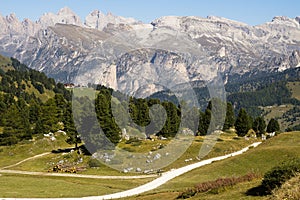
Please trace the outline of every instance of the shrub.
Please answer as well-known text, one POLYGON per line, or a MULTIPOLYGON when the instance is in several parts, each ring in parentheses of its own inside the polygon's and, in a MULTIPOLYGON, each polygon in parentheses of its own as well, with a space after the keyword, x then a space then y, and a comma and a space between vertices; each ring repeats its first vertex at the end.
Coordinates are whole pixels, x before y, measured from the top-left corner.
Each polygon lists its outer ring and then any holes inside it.
POLYGON ((90 159, 88 162, 89 167, 92 168, 100 167, 101 166, 101 162, 99 160, 95 159, 90 159))
POLYGON ((288 180, 295 176, 295 174, 300 172, 300 159, 294 159, 284 163, 279 166, 277 166, 272 169, 265 174, 262 183, 262 185, 265 189, 266 187, 266 192, 267 194, 271 194, 272 190, 279 187, 288 180))

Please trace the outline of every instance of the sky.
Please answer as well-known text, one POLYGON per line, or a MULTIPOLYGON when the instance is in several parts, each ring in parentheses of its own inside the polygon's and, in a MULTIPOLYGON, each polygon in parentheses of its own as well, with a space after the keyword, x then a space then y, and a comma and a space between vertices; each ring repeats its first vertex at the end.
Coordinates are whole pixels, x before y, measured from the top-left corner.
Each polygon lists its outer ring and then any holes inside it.
POLYGON ((300 15, 300 0, 204 0, 122 0, 0 0, 0 13, 3 17, 11 13, 15 13, 20 20, 27 18, 36 21, 42 14, 49 12, 57 13, 62 7, 69 7, 84 20, 85 17, 91 12, 96 9, 106 13, 110 12, 116 15, 127 17, 132 17, 143 22, 148 23, 159 17, 168 15, 185 16, 193 16, 206 17, 211 15, 223 17, 243 22, 252 25, 258 25, 272 20, 273 16, 286 16, 293 18, 300 15))

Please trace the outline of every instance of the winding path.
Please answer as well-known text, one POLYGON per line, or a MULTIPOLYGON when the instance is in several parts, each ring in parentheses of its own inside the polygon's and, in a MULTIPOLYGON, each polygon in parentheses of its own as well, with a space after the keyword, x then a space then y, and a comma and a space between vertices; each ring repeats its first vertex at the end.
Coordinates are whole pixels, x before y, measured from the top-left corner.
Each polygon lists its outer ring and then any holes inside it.
MULTIPOLYGON (((174 178, 187 172, 205 165, 211 164, 212 162, 217 161, 223 160, 227 158, 239 155, 249 150, 250 147, 254 147, 258 146, 261 142, 256 142, 241 150, 233 153, 205 160, 192 164, 173 170, 167 172, 162 174, 160 177, 150 182, 135 188, 121 192, 100 196, 95 196, 79 198, 58 198, 61 200, 71 200, 69 199, 78 200, 96 200, 113 199, 126 197, 133 196, 152 190, 164 184, 170 180, 174 178)), ((2 200, 14 200, 12 199, 21 200, 28 200, 30 199, 29 198, 0 198, 2 200)), ((31 199, 38 200, 57 200, 57 198, 30 198, 31 199)))
POLYGON ((1 169, 5 169, 14 167, 27 161, 35 159, 43 156, 51 154, 50 152, 46 152, 46 153, 39 154, 25 159, 14 164, 7 166, 1 168, 1 169))

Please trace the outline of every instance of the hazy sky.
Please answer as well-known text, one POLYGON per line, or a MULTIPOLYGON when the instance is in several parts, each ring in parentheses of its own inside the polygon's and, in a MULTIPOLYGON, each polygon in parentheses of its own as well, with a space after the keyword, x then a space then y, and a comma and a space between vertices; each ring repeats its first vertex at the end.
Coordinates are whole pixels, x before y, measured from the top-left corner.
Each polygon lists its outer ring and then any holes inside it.
POLYGON ((87 14, 96 9, 97 9, 105 13, 110 12, 116 15, 119 15, 127 17, 133 17, 144 22, 149 22, 161 16, 171 15, 186 16, 190 15, 204 17, 211 15, 220 16, 227 18, 244 22, 251 25, 255 25, 270 21, 271 21, 274 16, 287 16, 293 18, 300 15, 300 0, 205 0, 207 1, 199 0, 0 0, 0 11, 1 15, 5 16, 11 13, 15 13, 19 19, 30 18, 28 19, 36 20, 43 14, 47 12, 57 13, 59 9, 66 6, 76 12, 83 20, 87 14))

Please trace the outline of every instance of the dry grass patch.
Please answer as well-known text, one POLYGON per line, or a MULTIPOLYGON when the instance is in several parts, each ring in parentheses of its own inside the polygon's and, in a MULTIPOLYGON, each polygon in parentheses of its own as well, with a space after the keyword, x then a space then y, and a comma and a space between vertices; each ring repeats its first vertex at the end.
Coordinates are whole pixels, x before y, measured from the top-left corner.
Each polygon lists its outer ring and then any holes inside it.
POLYGON ((296 175, 298 176, 292 178, 281 186, 281 188, 279 188, 274 191, 273 190, 273 195, 268 199, 271 200, 299 200, 300 198, 300 174, 296 175))

